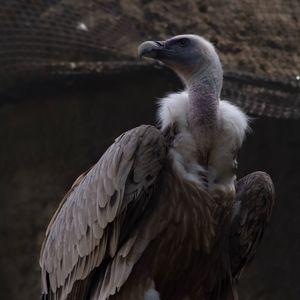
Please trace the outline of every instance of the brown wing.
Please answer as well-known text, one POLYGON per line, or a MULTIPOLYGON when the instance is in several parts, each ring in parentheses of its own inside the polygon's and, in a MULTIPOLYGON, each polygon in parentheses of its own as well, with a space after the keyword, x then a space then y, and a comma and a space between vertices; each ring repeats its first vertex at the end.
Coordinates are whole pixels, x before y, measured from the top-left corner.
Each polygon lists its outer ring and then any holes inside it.
POLYGON ((265 228, 269 221, 274 203, 275 196, 273 183, 269 175, 263 172, 254 172, 244 177, 237 182, 237 191, 236 202, 234 207, 232 224, 231 228, 230 245, 230 255, 232 275, 234 280, 238 280, 245 266, 251 261, 255 254, 262 238, 265 228))
POLYGON ((78 179, 64 199, 49 225, 41 252, 40 261, 42 272, 42 291, 45 299, 83 299, 86 291, 86 280, 98 266, 105 265, 105 260, 113 257, 120 248, 123 242, 130 240, 130 231, 138 220, 143 214, 150 198, 157 178, 161 170, 166 154, 166 146, 164 137, 159 130, 152 126, 144 125, 129 131, 120 136, 89 172, 78 179))

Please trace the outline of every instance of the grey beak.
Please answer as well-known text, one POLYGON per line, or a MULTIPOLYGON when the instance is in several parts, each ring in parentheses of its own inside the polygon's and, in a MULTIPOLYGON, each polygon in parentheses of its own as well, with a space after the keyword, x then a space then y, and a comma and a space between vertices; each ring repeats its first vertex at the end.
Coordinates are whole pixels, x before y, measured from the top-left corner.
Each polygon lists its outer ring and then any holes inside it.
POLYGON ((160 41, 145 41, 147 42, 143 42, 138 48, 138 54, 139 58, 146 57, 155 59, 160 57, 159 56, 160 52, 164 49, 164 43, 160 41))

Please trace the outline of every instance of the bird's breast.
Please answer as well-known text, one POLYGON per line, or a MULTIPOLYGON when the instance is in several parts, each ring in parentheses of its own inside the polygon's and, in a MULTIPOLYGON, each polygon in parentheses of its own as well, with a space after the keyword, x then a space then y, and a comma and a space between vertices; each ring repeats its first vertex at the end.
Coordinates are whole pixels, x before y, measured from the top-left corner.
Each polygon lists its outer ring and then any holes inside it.
POLYGON ((219 259, 214 255, 219 238, 217 232, 218 221, 215 214, 216 207, 214 201, 206 191, 195 181, 181 176, 173 171, 166 173, 162 181, 159 202, 163 208, 160 212, 165 220, 166 224, 165 228, 152 242, 147 251, 146 255, 149 259, 153 274, 153 277, 157 288, 165 299, 184 299, 188 294, 177 295, 182 291, 174 287, 182 285, 192 290, 192 295, 197 295, 198 298, 203 296, 203 292, 202 288, 205 282, 209 280, 214 265, 219 259))
POLYGON ((194 176, 194 174, 179 173, 174 169, 170 169, 170 171, 164 178, 163 190, 161 194, 161 201, 168 203, 166 215, 167 215, 174 230, 175 234, 171 238, 174 245, 185 245, 185 247, 190 247, 197 251, 209 251, 214 235, 214 227, 215 223, 214 216, 215 203, 207 191, 203 188, 201 179, 194 176))

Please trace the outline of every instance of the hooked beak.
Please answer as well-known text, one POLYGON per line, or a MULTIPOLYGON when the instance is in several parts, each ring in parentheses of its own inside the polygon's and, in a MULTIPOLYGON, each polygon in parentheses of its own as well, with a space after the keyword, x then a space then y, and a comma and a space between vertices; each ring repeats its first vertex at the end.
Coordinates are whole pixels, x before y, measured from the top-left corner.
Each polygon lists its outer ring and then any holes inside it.
POLYGON ((162 55, 161 55, 164 51, 165 47, 164 42, 160 41, 145 41, 147 42, 143 42, 138 48, 138 54, 139 58, 146 57, 154 59, 158 59, 162 57, 162 55))

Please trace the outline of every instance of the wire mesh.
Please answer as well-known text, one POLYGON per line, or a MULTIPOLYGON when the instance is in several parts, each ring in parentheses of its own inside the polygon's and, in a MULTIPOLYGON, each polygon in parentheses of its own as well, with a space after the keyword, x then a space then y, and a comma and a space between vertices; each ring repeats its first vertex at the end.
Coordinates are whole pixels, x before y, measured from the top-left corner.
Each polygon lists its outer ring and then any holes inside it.
MULTIPOLYGON (((180 33, 198 33, 213 41, 219 51, 225 70, 225 80, 224 95, 230 97, 251 113, 283 118, 300 118, 300 18, 300 4, 298 0, 245 1, 229 0, 225 1, 215 0, 207 1, 176 0, 168 2, 141 0, 23 0, 3 0, 0 9, 0 90, 15 86, 30 77, 35 78, 44 74, 64 74, 68 76, 73 73, 103 72, 103 68, 99 68, 99 63, 109 63, 135 61, 136 45, 147 38, 161 39, 180 33)), ((121 70, 124 64, 119 64, 121 70)))

